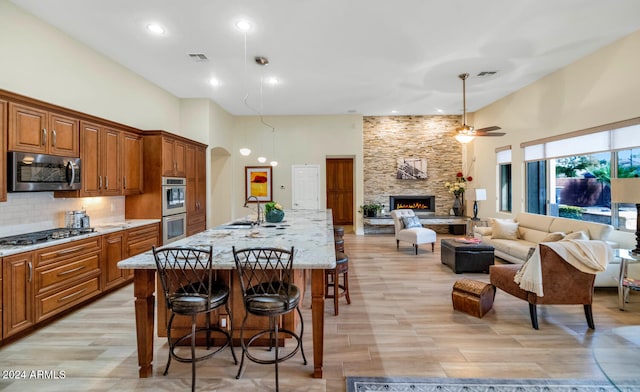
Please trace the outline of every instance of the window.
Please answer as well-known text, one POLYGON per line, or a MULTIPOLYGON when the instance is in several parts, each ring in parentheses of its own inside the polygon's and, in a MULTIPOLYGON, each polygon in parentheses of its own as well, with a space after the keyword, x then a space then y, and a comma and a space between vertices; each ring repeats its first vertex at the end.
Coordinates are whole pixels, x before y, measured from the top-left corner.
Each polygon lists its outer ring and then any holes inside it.
POLYGON ((526 163, 526 208, 527 212, 612 224, 620 229, 635 230, 636 216, 634 205, 611 205, 610 178, 640 176, 640 155, 639 140, 636 135, 640 130, 640 118, 634 119, 591 129, 522 144, 526 163))
POLYGON ((496 149, 498 166, 498 180, 499 188, 498 192, 499 198, 499 211, 504 212, 512 212, 512 183, 511 146, 506 146, 501 148, 496 149))
POLYGON ((500 180, 500 190, 499 195, 500 211, 505 212, 512 212, 512 192, 511 169, 512 166, 510 162, 509 164, 502 164, 499 166, 500 180))

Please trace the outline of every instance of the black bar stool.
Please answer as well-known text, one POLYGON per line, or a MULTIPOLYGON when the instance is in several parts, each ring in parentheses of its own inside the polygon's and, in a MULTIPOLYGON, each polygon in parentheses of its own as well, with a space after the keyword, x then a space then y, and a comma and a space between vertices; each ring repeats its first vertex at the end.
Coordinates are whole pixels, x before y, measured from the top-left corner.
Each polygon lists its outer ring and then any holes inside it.
POLYGON ((204 250, 193 248, 173 248, 169 247, 160 249, 153 248, 153 252, 162 287, 166 301, 166 306, 171 314, 167 327, 167 336, 169 347, 169 356, 163 375, 167 375, 172 358, 180 362, 187 362, 192 364, 192 391, 195 391, 196 377, 196 363, 209 358, 229 346, 236 365, 237 359, 234 351, 230 334, 216 325, 210 325, 210 314, 224 305, 230 320, 232 319, 228 304, 229 290, 225 283, 214 279, 215 272, 212 268, 212 246, 204 250), (227 342, 214 351, 196 357, 195 345, 197 333, 206 333, 207 351, 211 346, 211 332, 223 335, 227 342), (175 315, 191 316, 191 332, 177 338, 172 337, 171 330, 175 315), (181 356, 176 351, 179 345, 190 338, 191 353, 190 357, 181 356), (195 319, 201 314, 205 314, 206 326, 197 328, 195 319))
POLYGON ((242 376, 245 358, 260 364, 275 364, 275 375, 276 391, 279 391, 278 372, 278 364, 292 357, 300 350, 305 366, 307 362, 302 343, 304 327, 303 318, 298 305, 301 298, 300 290, 292 283, 293 279, 292 271, 294 248, 288 250, 273 248, 249 248, 237 250, 233 247, 234 258, 241 285, 245 314, 241 328, 240 336, 243 352, 240 366, 236 379, 242 376), (245 326, 249 314, 269 317, 269 328, 256 333, 247 340, 244 335, 245 326), (275 359, 262 359, 251 353, 253 343, 266 335, 269 337, 270 348, 275 347, 275 359), (301 326, 299 335, 292 331, 279 327, 279 317, 294 310, 297 310, 301 326), (279 333, 287 334, 296 340, 296 347, 281 357, 279 333))
POLYGON ((349 294, 348 273, 348 264, 349 260, 347 255, 342 252, 336 252, 336 268, 325 270, 325 298, 333 298, 334 306, 334 313, 337 317, 339 313, 338 301, 340 297, 345 297, 347 301, 347 305, 351 303, 349 294), (342 284, 340 284, 340 275, 343 279, 342 284))

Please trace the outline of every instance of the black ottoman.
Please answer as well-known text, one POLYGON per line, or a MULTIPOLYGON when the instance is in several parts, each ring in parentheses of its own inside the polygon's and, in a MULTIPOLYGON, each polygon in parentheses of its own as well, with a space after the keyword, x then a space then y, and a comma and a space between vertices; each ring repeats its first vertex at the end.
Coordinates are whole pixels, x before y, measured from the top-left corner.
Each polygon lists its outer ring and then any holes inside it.
POLYGON ((482 244, 470 244, 459 242, 454 239, 441 239, 441 262, 449 267, 457 274, 465 272, 480 272, 489 273, 489 266, 494 265, 494 247, 482 244))

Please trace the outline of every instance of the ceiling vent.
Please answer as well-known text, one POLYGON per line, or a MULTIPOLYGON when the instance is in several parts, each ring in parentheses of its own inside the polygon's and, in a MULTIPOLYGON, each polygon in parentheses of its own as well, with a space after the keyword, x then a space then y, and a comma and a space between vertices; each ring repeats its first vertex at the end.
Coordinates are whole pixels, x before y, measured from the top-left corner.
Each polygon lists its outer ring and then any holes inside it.
POLYGON ((491 76, 497 73, 497 71, 482 71, 477 74, 478 77, 484 77, 491 76))
POLYGON ((189 53, 188 55, 193 61, 198 62, 204 62, 208 61, 208 57, 204 54, 202 53, 189 53))

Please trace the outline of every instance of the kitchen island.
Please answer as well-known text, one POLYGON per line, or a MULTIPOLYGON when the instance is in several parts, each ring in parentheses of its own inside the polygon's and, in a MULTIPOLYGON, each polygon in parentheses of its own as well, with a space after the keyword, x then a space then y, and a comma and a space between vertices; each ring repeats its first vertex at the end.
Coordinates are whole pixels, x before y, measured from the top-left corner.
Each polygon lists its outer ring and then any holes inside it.
MULTIPOLYGON (((235 270, 235 265, 232 249, 233 245, 239 249, 249 247, 275 247, 289 249, 293 246, 295 251, 293 266, 294 270, 311 270, 312 322, 314 365, 313 377, 322 378, 324 321, 324 270, 334 268, 336 264, 331 210, 287 210, 283 221, 279 223, 265 223, 260 226, 252 227, 244 222, 231 222, 172 243, 167 246, 203 247, 212 245, 213 249, 213 267, 218 270, 235 270)), ((134 269, 134 288, 139 371, 140 378, 149 377, 152 373, 156 268, 152 251, 118 262, 118 269, 134 269)))

